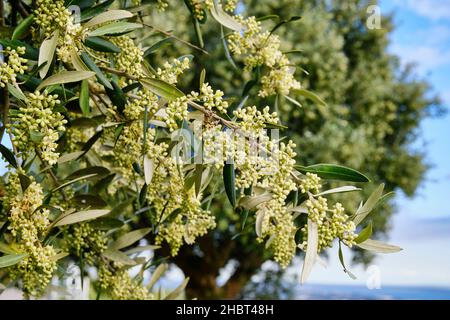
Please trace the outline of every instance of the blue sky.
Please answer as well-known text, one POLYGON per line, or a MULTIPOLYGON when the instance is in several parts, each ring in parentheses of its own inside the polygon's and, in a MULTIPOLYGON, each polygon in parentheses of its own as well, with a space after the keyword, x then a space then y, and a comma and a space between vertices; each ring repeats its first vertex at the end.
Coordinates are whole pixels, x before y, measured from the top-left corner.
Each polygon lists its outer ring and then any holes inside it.
MULTIPOLYGON (((392 222, 393 228, 390 234, 389 242, 397 244, 404 248, 402 252, 390 255, 379 256, 374 262, 381 272, 381 285, 439 286, 450 288, 450 207, 448 203, 450 195, 450 115, 440 119, 431 119, 423 121, 419 140, 414 144, 421 147, 424 143, 427 151, 427 161, 433 165, 414 199, 408 199, 401 194, 397 196, 398 213, 392 222)), ((450 105, 450 1, 434 0, 380 0, 382 14, 393 12, 396 29, 391 37, 390 51, 398 55, 403 63, 416 63, 416 75, 426 78, 443 100, 447 111, 450 105)), ((330 253, 331 258, 326 269, 317 266, 311 276, 311 282, 333 284, 365 284, 369 274, 361 267, 351 269, 359 278, 355 281, 350 280, 341 270, 335 248, 330 253)), ((346 258, 350 261, 351 253, 346 250, 346 258)))
MULTIPOLYGON (((444 118, 427 120, 422 123, 420 140, 416 142, 417 147, 426 142, 427 159, 433 166, 414 199, 408 199, 399 194, 397 200, 399 211, 392 222, 393 227, 389 241, 405 248, 401 253, 379 257, 373 263, 381 268, 381 285, 406 285, 441 286, 450 287, 450 207, 448 203, 450 196, 450 114, 444 118)), ((381 0, 381 10, 383 14, 395 13, 395 22, 397 27, 391 38, 390 50, 401 57, 403 63, 417 63, 417 75, 428 79, 444 101, 447 109, 450 104, 450 1, 434 0, 381 0)), ((367 272, 361 267, 353 268, 354 273, 358 276, 358 280, 352 282, 341 270, 335 248, 330 253, 331 258, 326 269, 318 266, 313 270, 310 280, 313 283, 352 284, 364 284, 367 278, 367 272)), ((350 260, 351 254, 345 250, 346 259, 350 260)), ((0 172, 4 170, 0 162, 0 172)))

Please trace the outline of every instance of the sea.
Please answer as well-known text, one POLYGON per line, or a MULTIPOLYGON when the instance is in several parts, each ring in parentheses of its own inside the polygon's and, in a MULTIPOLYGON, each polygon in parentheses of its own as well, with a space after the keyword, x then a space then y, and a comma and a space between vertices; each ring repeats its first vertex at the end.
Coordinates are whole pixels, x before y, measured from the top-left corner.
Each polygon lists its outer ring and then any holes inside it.
POLYGON ((404 286, 384 286, 379 289, 369 289, 365 286, 345 285, 333 285, 311 284, 308 284, 296 287, 294 293, 295 299, 304 300, 450 300, 450 288, 428 287, 404 286))

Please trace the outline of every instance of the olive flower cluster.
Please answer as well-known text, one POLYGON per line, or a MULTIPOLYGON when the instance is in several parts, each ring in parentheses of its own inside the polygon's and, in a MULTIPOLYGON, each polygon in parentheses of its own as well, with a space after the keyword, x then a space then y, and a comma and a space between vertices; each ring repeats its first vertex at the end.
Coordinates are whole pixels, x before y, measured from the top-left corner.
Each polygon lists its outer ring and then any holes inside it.
POLYGON ((281 94, 287 95, 291 89, 300 89, 300 83, 294 77, 295 69, 291 67, 290 60, 280 51, 280 41, 279 37, 267 31, 262 31, 261 24, 255 17, 250 17, 245 19, 241 16, 236 16, 237 20, 246 27, 244 31, 234 32, 228 37, 228 41, 231 52, 236 55, 240 55, 244 56, 245 69, 250 70, 259 66, 266 66, 270 71, 261 77, 262 88, 259 92, 260 97, 266 97, 280 93, 281 94))
POLYGON ((267 107, 260 111, 255 107, 247 107, 234 112, 237 127, 236 134, 231 135, 229 131, 223 131, 220 125, 206 127, 202 137, 205 161, 216 161, 217 168, 223 166, 224 160, 233 161, 235 169, 235 184, 237 188, 246 189, 251 187, 264 189, 270 192, 271 198, 257 206, 256 214, 258 238, 259 241, 267 240, 266 246, 274 252, 275 260, 284 267, 289 264, 296 251, 295 234, 296 228, 292 214, 286 209, 285 200, 290 192, 297 189, 296 183, 292 174, 294 170, 295 160, 295 144, 291 141, 285 143, 270 139, 267 132, 264 128, 269 124, 277 124, 279 121, 276 113, 271 113, 267 107))
POLYGON ((56 163, 60 153, 55 152, 57 145, 56 141, 59 139, 59 132, 65 131, 65 125, 67 122, 59 112, 55 112, 54 107, 60 103, 58 96, 49 94, 45 91, 41 93, 37 91, 34 93, 29 93, 27 96, 26 106, 22 107, 16 116, 16 121, 12 124, 13 140, 19 151, 25 153, 32 152, 34 147, 38 148, 42 153, 42 158, 51 165, 56 163))
POLYGON ((124 109, 124 114, 128 120, 139 120, 143 119, 143 117, 146 107, 149 119, 157 112, 159 107, 158 103, 158 99, 156 95, 149 91, 144 88, 137 92, 137 97, 134 99, 130 99, 126 105, 124 109))
POLYGON ((223 99, 224 93, 220 90, 214 91, 208 83, 204 83, 200 89, 200 92, 193 91, 189 94, 173 100, 168 103, 165 109, 165 114, 162 118, 166 123, 171 132, 179 128, 177 122, 187 118, 188 114, 188 100, 202 103, 205 109, 212 111, 215 107, 220 113, 226 113, 228 106, 228 102, 223 99))
MULTIPOLYGON (((327 247, 331 247, 334 240, 338 238, 346 245, 351 248, 354 243, 354 241, 357 236, 355 232, 356 227, 353 221, 349 221, 349 217, 346 215, 345 210, 341 204, 337 203, 330 209, 325 198, 319 196, 317 199, 310 197, 310 199, 306 201, 306 205, 308 212, 308 217, 318 225, 318 233, 319 237, 318 246, 318 252, 327 247)), ((300 247, 305 250, 307 246, 307 230, 306 226, 301 229, 304 233, 304 240, 300 247)))
POLYGON ((19 56, 25 54, 25 47, 17 47, 16 49, 12 49, 8 46, 3 52, 5 57, 7 58, 7 62, 2 62, 0 65, 0 88, 4 88, 8 83, 16 83, 16 78, 17 74, 23 74, 28 68, 26 64, 28 60, 19 56))
POLYGON ((92 265, 98 257, 107 247, 106 243, 107 241, 106 234, 104 231, 95 229, 90 223, 80 223, 66 229, 64 233, 64 237, 66 240, 66 244, 69 251, 75 255, 83 258, 87 263, 92 265))
MULTIPOLYGON (((49 38, 53 34, 55 30, 66 30, 67 26, 70 22, 70 12, 65 8, 64 4, 64 0, 35 0, 35 8, 34 12, 35 16, 34 22, 37 24, 37 29, 43 34, 44 38, 49 38)), ((39 37, 41 36, 37 35, 39 37)))
POLYGON ((55 251, 52 246, 45 246, 41 241, 42 236, 44 235, 49 225, 48 214, 49 216, 49 210, 40 208, 43 202, 43 191, 40 185, 35 182, 32 177, 28 177, 32 181, 25 191, 22 192, 18 174, 17 172, 10 175, 6 198, 7 199, 6 208, 9 212, 8 217, 10 224, 8 228, 16 242, 18 251, 28 255, 15 265, 9 268, 9 273, 12 278, 22 280, 23 291, 25 295, 39 296, 44 292, 51 279, 54 272, 56 270, 55 251))
MULTIPOLYGON (((125 36, 113 37, 109 37, 109 40, 122 50, 118 53, 114 54, 114 59, 116 68, 127 73, 132 76, 137 77, 143 76, 142 65, 141 65, 144 60, 144 54, 143 50, 134 43, 133 39, 128 36, 124 35, 125 36)), ((121 80, 121 84, 125 84, 125 80, 121 80)))
POLYGON ((169 146, 165 143, 157 144, 152 146, 147 155, 154 163, 154 171, 151 184, 148 189, 147 198, 152 205, 155 215, 160 222, 158 233, 156 239, 156 244, 160 244, 164 241, 168 243, 171 249, 171 254, 176 255, 179 249, 184 242, 188 244, 193 244, 196 238, 206 234, 207 231, 215 227, 215 221, 213 216, 208 211, 201 209, 200 194, 197 198, 193 187, 186 191, 184 179, 184 174, 177 166, 176 160, 169 156, 167 150, 169 146))
POLYGON ((166 61, 162 68, 158 68, 157 71, 157 76, 162 80, 171 84, 176 84, 178 76, 182 74, 185 70, 189 69, 190 63, 190 62, 189 58, 185 57, 182 60, 178 59, 173 59, 172 64, 167 61, 166 61))
POLYGON ((185 243, 190 245, 194 243, 197 238, 206 234, 209 229, 213 229, 216 225, 214 218, 209 211, 202 210, 200 201, 195 196, 195 191, 193 187, 188 191, 180 190, 183 194, 183 198, 179 208, 174 210, 179 210, 179 213, 173 221, 162 225, 155 240, 156 244, 161 244, 165 240, 170 246, 172 256, 175 256, 182 245, 184 240, 185 243))
POLYGON ((255 106, 235 110, 234 113, 237 119, 242 121, 238 124, 242 130, 249 131, 259 131, 264 128, 269 124, 278 124, 279 120, 278 116, 276 112, 270 112, 270 107, 266 106, 261 112, 255 106))
POLYGON ((316 175, 318 174, 307 172, 303 179, 302 178, 298 184, 299 190, 304 194, 309 192, 314 193, 319 193, 319 192, 321 188, 321 178, 316 175))
POLYGON ((114 270, 111 270, 108 265, 103 264, 99 266, 98 279, 101 289, 107 291, 111 298, 117 300, 149 300, 154 299, 153 293, 151 293, 137 281, 133 280, 130 276, 127 269, 123 267, 119 267, 114 270))

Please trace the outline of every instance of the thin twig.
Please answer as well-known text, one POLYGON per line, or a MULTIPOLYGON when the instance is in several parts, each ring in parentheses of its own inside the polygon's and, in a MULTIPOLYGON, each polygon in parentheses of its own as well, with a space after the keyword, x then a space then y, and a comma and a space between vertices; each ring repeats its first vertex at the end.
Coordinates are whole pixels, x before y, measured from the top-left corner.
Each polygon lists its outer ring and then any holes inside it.
MULTIPOLYGON (((54 173, 52 169, 48 170, 50 176, 54 183, 56 187, 59 187, 61 185, 58 179, 54 173)), ((38 157, 43 164, 45 164, 45 162, 40 151, 36 147, 35 151, 38 157)), ((65 202, 66 201, 68 200, 63 190, 61 190, 63 189, 59 190, 65 202)))
POLYGON ((2 122, 2 126, 0 129, 0 142, 1 144, 8 121, 8 116, 10 104, 9 97, 9 93, 7 89, 5 87, 2 91, 3 99, 2 122))
POLYGON ((28 17, 29 15, 29 14, 23 5, 22 1, 15 0, 13 1, 11 0, 9 1, 12 7, 19 12, 20 15, 24 18, 28 17))
POLYGON ((3 0, 1 1, 0 2, 0 26, 4 26, 6 25, 4 17, 5 10, 4 9, 4 4, 3 0))
POLYGON ((191 47, 204 53, 205 54, 209 55, 209 53, 205 50, 200 47, 193 44, 174 35, 173 33, 165 31, 159 28, 149 24, 143 23, 144 26, 154 29, 157 32, 163 34, 168 37, 171 37, 180 42, 191 47))

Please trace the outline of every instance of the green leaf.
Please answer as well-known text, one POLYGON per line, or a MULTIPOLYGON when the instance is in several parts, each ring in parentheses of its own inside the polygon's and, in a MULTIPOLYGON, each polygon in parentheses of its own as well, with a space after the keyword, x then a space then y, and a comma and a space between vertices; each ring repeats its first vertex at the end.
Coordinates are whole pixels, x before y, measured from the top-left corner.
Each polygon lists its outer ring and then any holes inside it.
POLYGON ((39 144, 42 140, 44 137, 46 135, 38 131, 33 130, 29 130, 31 131, 29 132, 31 141, 35 143, 35 144, 39 144))
POLYGON ((305 167, 298 165, 295 166, 296 169, 302 173, 306 174, 308 172, 316 174, 320 177, 324 179, 345 181, 358 182, 368 182, 370 181, 366 176, 359 172, 353 169, 348 168, 343 166, 331 164, 319 164, 305 167))
POLYGON ((318 225, 310 219, 308 219, 307 247, 304 262, 302 269, 301 276, 301 284, 305 283, 313 267, 316 260, 318 248, 318 225))
POLYGON ((37 61, 38 59, 39 52, 38 50, 27 43, 19 40, 1 39, 0 40, 0 44, 4 47, 10 47, 17 50, 17 47, 25 47, 25 53, 22 57, 29 60, 37 61))
POLYGON ((25 192, 29 186, 32 182, 30 178, 27 176, 23 174, 19 173, 18 175, 22 191, 23 192, 25 192))
POLYGON ((5 254, 17 254, 17 252, 10 246, 3 242, 0 242, 0 252, 4 253, 5 254))
POLYGON ((403 249, 397 246, 384 243, 380 241, 369 239, 367 239, 367 240, 356 245, 361 248, 367 250, 372 251, 378 253, 393 253, 401 251, 403 249))
POLYGON ((118 228, 121 228, 124 224, 122 221, 114 218, 105 217, 101 217, 89 223, 95 229, 107 231, 118 228))
POLYGON ((57 29, 53 34, 53 36, 49 39, 44 40, 41 45, 39 51, 38 65, 41 65, 46 64, 40 69, 39 74, 42 80, 43 79, 44 79, 47 74, 53 60, 57 45, 59 37, 59 32, 57 29))
POLYGON ((203 68, 200 74, 199 83, 199 88, 201 89, 203 85, 205 82, 206 74, 206 70, 204 69, 203 68))
POLYGON ((131 12, 124 10, 109 10, 107 11, 102 13, 98 15, 97 15, 90 20, 84 24, 84 27, 88 28, 107 22, 124 19, 133 17, 133 15, 131 12))
POLYGON ((381 196, 374 207, 374 209, 384 204, 385 203, 395 195, 395 194, 396 193, 391 191, 381 196))
POLYGON ((5 255, 1 257, 0 258, 0 268, 8 267, 16 264, 29 255, 27 254, 11 254, 9 255, 5 255))
POLYGON ((86 52, 81 52, 81 57, 84 62, 90 70, 94 71, 98 81, 101 84, 107 88, 113 91, 113 87, 110 82, 100 69, 95 63, 89 56, 86 52))
POLYGON ((162 263, 156 268, 152 274, 152 275, 149 282, 146 287, 149 290, 151 290, 156 283, 161 277, 168 269, 168 264, 164 263, 162 263))
POLYGON ((217 0, 214 0, 214 6, 211 10, 211 14, 215 20, 225 27, 235 31, 240 31, 244 29, 244 26, 237 21, 232 17, 225 12, 220 5, 217 0))
POLYGON ((284 97, 289 101, 295 105, 301 108, 302 106, 299 102, 292 98, 286 95, 284 97))
POLYGON ((17 163, 14 155, 8 148, 1 144, 0 145, 0 152, 7 162, 10 164, 15 168, 17 168, 17 163))
POLYGON ((23 101, 26 101, 26 97, 25 95, 17 84, 12 85, 14 84, 7 83, 8 91, 16 98, 23 101))
POLYGON ((88 116, 90 114, 89 97, 89 84, 87 80, 83 80, 81 84, 80 94, 79 101, 80 108, 84 116, 88 116))
POLYGON ((230 64, 235 70, 238 70, 238 68, 235 63, 230 52, 224 33, 224 29, 222 25, 221 26, 221 35, 222 43, 227 60, 230 64))
POLYGON ((40 83, 40 84, 37 88, 38 91, 47 86, 53 85, 56 84, 60 84, 71 83, 80 81, 91 78, 95 75, 95 73, 90 71, 63 71, 63 72, 53 75, 49 77, 40 83))
POLYGON ((292 91, 306 98, 323 107, 327 105, 318 95, 310 91, 303 89, 296 89, 292 91))
POLYGON ((96 51, 102 52, 115 53, 120 53, 121 49, 117 46, 109 41, 99 37, 87 37, 84 42, 85 45, 90 48, 96 51))
POLYGON ((114 105, 115 106, 117 107, 120 112, 124 109, 127 102, 127 99, 123 91, 116 81, 112 80, 112 87, 113 89, 111 90, 107 87, 106 92, 108 96, 114 105))
POLYGON ((381 197, 384 189, 384 184, 382 184, 377 187, 369 197, 362 207, 358 208, 358 209, 355 214, 353 221, 354 222, 356 226, 360 223, 366 218, 376 205, 381 197))
POLYGON ((274 33, 275 31, 283 25, 291 22, 296 21, 301 19, 301 16, 293 16, 288 19, 284 20, 283 20, 279 22, 274 26, 270 32, 270 34, 274 33))
POLYGON ((238 203, 238 206, 242 207, 248 210, 252 210, 253 209, 260 204, 268 201, 272 199, 273 199, 273 195, 270 193, 265 193, 260 195, 254 196, 245 196, 240 199, 238 203))
POLYGON ((73 213, 63 217, 54 224, 55 227, 58 226, 68 225, 98 218, 99 217, 106 215, 111 211, 109 210, 87 210, 85 211, 81 211, 73 213))
POLYGON ((341 244, 341 241, 339 241, 339 249, 338 253, 339 259, 344 271, 351 279, 355 280, 356 278, 356 276, 346 268, 343 255, 341 244))
POLYGON ((58 160, 58 164, 60 164, 75 160, 79 158, 80 156, 84 154, 84 152, 82 151, 78 151, 74 152, 62 155, 58 160))
POLYGON ((102 177, 106 176, 111 173, 110 172, 107 168, 99 166, 91 166, 93 167, 89 167, 78 170, 74 172, 65 178, 64 180, 70 180, 75 179, 89 175, 95 174, 96 177, 102 177))
POLYGON ((53 193, 70 185, 77 182, 82 180, 91 178, 99 176, 97 174, 93 173, 94 174, 90 174, 83 176, 77 178, 69 181, 53 189, 50 193, 53 193))
POLYGON ((146 57, 156 51, 160 48, 164 46, 169 45, 173 38, 172 37, 168 37, 157 42, 147 49, 144 53, 144 57, 146 57))
POLYGON ((93 190, 94 192, 98 192, 104 189, 106 189, 113 180, 116 175, 117 174, 113 173, 101 179, 93 186, 93 190))
POLYGON ((96 195, 86 194, 82 194, 78 195, 75 195, 71 200, 72 204, 77 207, 80 208, 84 208, 88 207, 97 209, 99 208, 103 208, 107 206, 107 204, 103 199, 96 195))
POLYGON ((195 167, 194 175, 195 177, 195 183, 194 181, 195 187, 195 195, 199 195, 202 183, 202 176, 204 168, 204 165, 202 164, 196 164, 195 167))
POLYGON ((145 184, 149 186, 152 180, 154 171, 154 163, 153 159, 150 159, 146 154, 144 157, 144 168, 145 184))
POLYGON ((81 15, 81 20, 82 22, 87 20, 99 14, 104 11, 112 5, 115 0, 108 0, 94 7, 84 10, 83 11, 81 15))
POLYGON ((103 130, 99 130, 101 131, 97 131, 84 145, 82 149, 83 152, 86 153, 90 150, 92 146, 96 143, 103 133, 103 130))
POLYGON ((21 22, 15 29, 12 35, 11 40, 16 40, 22 37, 26 33, 33 23, 34 19, 34 15, 32 14, 28 16, 28 17, 21 21, 21 22))
POLYGON ((170 101, 184 96, 184 93, 174 86, 164 81, 159 79, 149 78, 144 78, 146 79, 141 79, 140 81, 145 88, 151 91, 157 95, 166 99, 170 101))
POLYGON ((147 251, 159 249, 160 247, 161 246, 151 245, 143 245, 145 246, 140 246, 130 249, 125 252, 126 254, 130 254, 147 251))
POLYGON ((139 202, 141 205, 142 207, 145 203, 147 194, 148 186, 148 185, 144 183, 139 194, 139 202))
POLYGON ((341 186, 343 187, 339 187, 327 190, 319 193, 314 196, 321 196, 329 194, 341 193, 357 191, 359 191, 362 189, 352 186, 341 186))
POLYGON ((223 177, 225 189, 228 198, 230 202, 233 207, 234 208, 236 204, 236 194, 235 179, 235 175, 234 164, 229 164, 225 163, 223 169, 223 177))
POLYGON ((358 244, 363 242, 370 238, 372 235, 373 230, 372 227, 372 222, 370 221, 368 225, 360 232, 355 240, 356 243, 358 244))
POLYGON ((141 229, 135 230, 125 234, 120 237, 115 241, 109 245, 109 248, 112 249, 120 250, 121 249, 129 246, 141 239, 151 231, 151 228, 145 228, 141 229))
POLYGON ((125 265, 136 265, 136 263, 133 259, 129 258, 126 254, 120 251, 111 249, 107 249, 101 254, 105 257, 113 261, 118 262, 125 265))
POLYGON ((49 259, 51 259, 53 261, 57 261, 64 258, 68 256, 70 254, 67 252, 62 252, 58 253, 49 259))
POLYGON ((141 24, 126 22, 121 21, 117 22, 113 22, 109 24, 100 27, 88 33, 89 36, 98 36, 109 35, 122 34, 133 31, 137 29, 142 28, 141 24))
POLYGON ((269 14, 271 15, 266 15, 258 18, 255 20, 259 21, 274 20, 279 20, 280 17, 279 16, 274 14, 269 14))
POLYGON ((183 292, 189 280, 189 277, 188 277, 174 290, 163 299, 166 300, 174 300, 178 298, 183 292))

